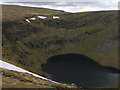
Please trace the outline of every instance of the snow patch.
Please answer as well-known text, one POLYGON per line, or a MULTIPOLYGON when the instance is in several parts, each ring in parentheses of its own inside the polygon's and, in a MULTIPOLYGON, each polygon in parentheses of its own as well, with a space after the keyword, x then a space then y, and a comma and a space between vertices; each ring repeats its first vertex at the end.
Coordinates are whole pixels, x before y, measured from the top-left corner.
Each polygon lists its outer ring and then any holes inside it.
POLYGON ((59 17, 57 16, 53 16, 53 19, 59 19, 59 17))
POLYGON ((30 20, 28 19, 25 20, 29 23, 30 23, 30 20))
POLYGON ((36 77, 46 80, 50 81, 54 83, 58 83, 56 82, 51 80, 44 77, 38 75, 34 73, 28 71, 16 66, 1 60, 0 61, 0 68, 4 68, 10 70, 21 72, 22 72, 26 73, 31 74, 36 77))
POLYGON ((45 19, 48 17, 46 16, 38 16, 38 18, 45 19))
POLYGON ((35 20, 35 18, 30 18, 31 20, 35 20))

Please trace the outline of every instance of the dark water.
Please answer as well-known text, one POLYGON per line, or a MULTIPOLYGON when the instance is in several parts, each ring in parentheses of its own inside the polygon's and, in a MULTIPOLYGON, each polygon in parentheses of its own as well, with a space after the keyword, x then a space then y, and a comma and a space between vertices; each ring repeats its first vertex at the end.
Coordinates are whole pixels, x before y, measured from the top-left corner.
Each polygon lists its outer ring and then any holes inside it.
POLYGON ((115 82, 117 82, 118 78, 117 70, 113 68, 105 67, 102 66, 98 63, 87 57, 83 55, 75 54, 66 54, 64 55, 59 55, 52 57, 48 59, 48 63, 43 65, 42 66, 44 71, 49 74, 52 75, 52 80, 59 81, 57 82, 62 82, 72 84, 70 83, 75 83, 77 86, 86 88, 89 87, 100 87, 111 84, 115 82))

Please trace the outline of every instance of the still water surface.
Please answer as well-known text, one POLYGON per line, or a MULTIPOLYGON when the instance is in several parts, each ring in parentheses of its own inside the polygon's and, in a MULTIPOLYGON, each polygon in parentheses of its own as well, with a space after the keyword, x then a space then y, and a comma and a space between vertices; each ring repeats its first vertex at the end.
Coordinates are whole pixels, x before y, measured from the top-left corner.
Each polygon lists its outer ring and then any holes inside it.
POLYGON ((48 59, 48 62, 46 64, 42 65, 44 71, 49 74, 52 75, 52 79, 58 82, 69 83, 69 84, 74 83, 77 85, 77 86, 86 88, 91 87, 100 87, 104 86, 109 85, 118 81, 118 75, 119 74, 115 73, 116 69, 108 67, 105 67, 96 62, 89 58, 83 55, 77 54, 63 54, 65 55, 60 55, 54 56, 48 59))

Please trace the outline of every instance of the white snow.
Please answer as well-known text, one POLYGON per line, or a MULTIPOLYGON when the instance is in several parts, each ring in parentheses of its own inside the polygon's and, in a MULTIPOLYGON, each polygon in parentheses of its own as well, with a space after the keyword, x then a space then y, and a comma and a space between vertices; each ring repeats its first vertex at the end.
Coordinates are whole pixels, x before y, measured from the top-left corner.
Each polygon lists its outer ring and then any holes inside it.
POLYGON ((25 20, 29 23, 30 23, 30 20, 28 19, 25 20))
POLYGON ((56 16, 53 16, 53 19, 58 19, 60 17, 56 16))
POLYGON ((45 19, 48 17, 46 16, 38 16, 38 18, 45 19))
POLYGON ((10 70, 21 72, 22 72, 26 73, 31 74, 36 77, 46 80, 56 83, 58 82, 56 82, 51 80, 44 77, 38 75, 34 73, 28 71, 16 66, 1 60, 0 61, 0 68, 4 68, 10 70))
POLYGON ((35 20, 35 18, 30 18, 31 20, 35 20))

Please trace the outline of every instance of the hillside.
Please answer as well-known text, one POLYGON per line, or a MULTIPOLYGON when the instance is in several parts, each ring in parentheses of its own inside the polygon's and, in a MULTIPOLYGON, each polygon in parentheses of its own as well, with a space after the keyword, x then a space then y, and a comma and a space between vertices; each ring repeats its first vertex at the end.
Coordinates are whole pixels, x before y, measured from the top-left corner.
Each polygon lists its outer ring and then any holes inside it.
POLYGON ((118 68, 118 51, 117 53, 118 47, 117 49, 118 43, 118 34, 117 36, 118 30, 117 11, 101 11, 95 12, 73 13, 66 13, 66 12, 47 9, 25 7, 17 6, 3 5, 3 21, 2 26, 3 30, 3 42, 2 46, 3 52, 3 60, 9 62, 26 69, 33 72, 47 77, 51 77, 51 76, 44 72, 42 69, 41 65, 45 63, 49 57, 61 54, 71 53, 75 53, 82 54, 91 58, 96 61, 105 66, 109 66, 113 67, 118 68), (41 19, 37 17, 40 15, 49 17, 46 19, 41 19), (35 20, 30 20, 31 22, 30 23, 26 22, 26 19, 35 18, 35 20), (52 19, 53 14, 54 15, 59 16, 59 19, 52 19))
POLYGON ((44 8, 39 8, 27 7, 23 6, 11 5, 2 5, 2 12, 3 16, 2 14, 3 21, 11 21, 20 20, 24 20, 24 17, 32 17, 36 15, 52 15, 61 14, 65 13, 65 12, 57 10, 46 9, 44 8))
POLYGON ((71 88, 75 88, 75 86, 68 85, 63 83, 55 83, 45 80, 38 78, 26 73, 18 72, 10 70, 4 69, 2 69, 3 74, 2 77, 2 88, 5 88, 3 89, 8 88, 51 88, 56 89, 71 88))

